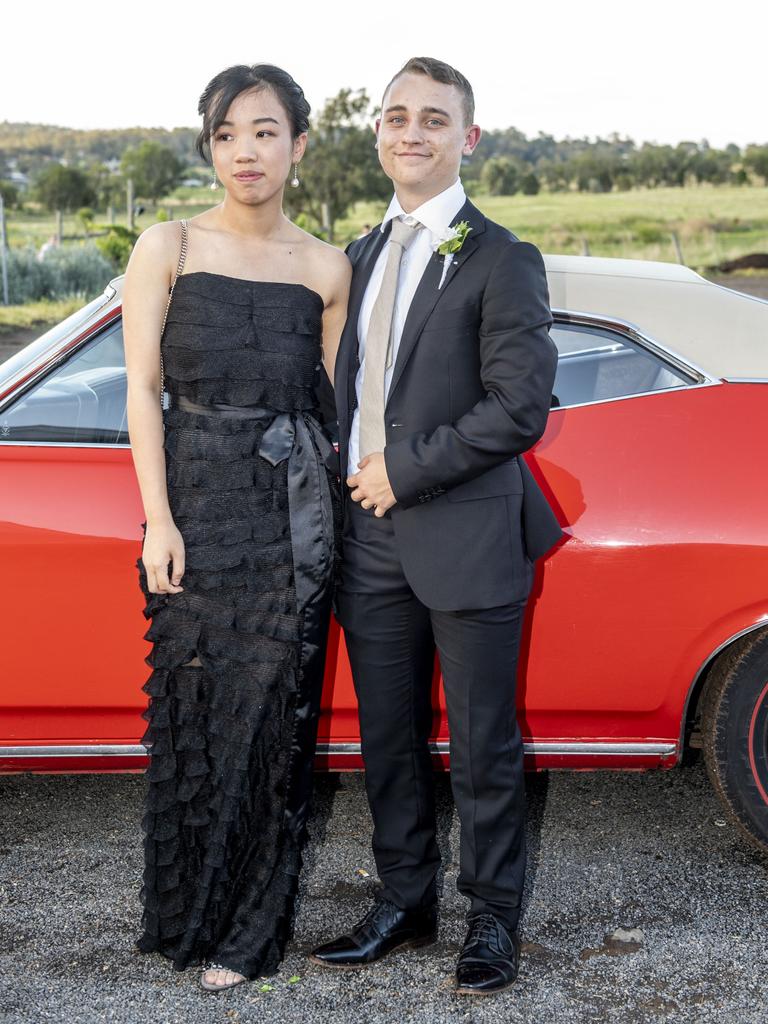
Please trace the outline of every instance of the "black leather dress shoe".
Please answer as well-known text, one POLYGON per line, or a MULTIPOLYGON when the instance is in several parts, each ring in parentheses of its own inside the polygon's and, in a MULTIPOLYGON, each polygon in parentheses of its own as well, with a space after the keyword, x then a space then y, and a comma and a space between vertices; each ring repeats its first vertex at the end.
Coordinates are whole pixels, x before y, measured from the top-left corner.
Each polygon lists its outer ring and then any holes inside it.
POLYGON ((331 942, 318 947, 310 956, 311 961, 327 967, 347 969, 363 967, 378 960, 399 947, 418 947, 432 944, 437 938, 437 905, 419 910, 402 910, 382 896, 367 914, 346 934, 331 942))
POLYGON ((488 912, 474 916, 470 919, 468 932, 457 964, 456 977, 458 994, 479 995, 493 994, 511 986, 517 978, 519 963, 520 944, 517 932, 510 933, 501 922, 488 912))

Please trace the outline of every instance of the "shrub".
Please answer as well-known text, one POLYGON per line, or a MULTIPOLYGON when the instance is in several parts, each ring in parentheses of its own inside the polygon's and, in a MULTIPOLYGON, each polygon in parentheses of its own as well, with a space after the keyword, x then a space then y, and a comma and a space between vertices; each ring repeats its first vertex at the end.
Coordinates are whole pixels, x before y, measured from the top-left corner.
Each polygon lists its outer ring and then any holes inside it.
POLYGON ((11 182, 6 180, 0 180, 0 193, 3 197, 4 203, 7 208, 11 208, 18 207, 19 203, 19 192, 15 185, 11 182))
POLYGON ((668 239, 668 233, 664 232, 657 227, 650 225, 640 225, 636 231, 636 236, 637 240, 640 244, 647 245, 658 244, 668 239))
POLYGON ((138 235, 134 232, 119 225, 109 225, 106 235, 96 239, 96 245, 100 253, 111 265, 113 272, 122 273, 125 269, 138 235))
POLYGON ((78 294, 88 301, 100 293, 114 274, 113 267, 92 244, 82 246, 50 249, 41 260, 33 248, 11 249, 8 261, 9 297, 12 304, 20 304, 41 299, 61 299, 78 294))
POLYGON ((495 196, 499 195, 510 196, 515 194, 520 186, 520 169, 516 163, 507 157, 490 157, 483 166, 481 174, 481 180, 487 189, 489 194, 495 196))
POLYGON ((90 207, 86 206, 80 208, 77 212, 77 217, 86 235, 92 230, 95 216, 93 209, 90 207))

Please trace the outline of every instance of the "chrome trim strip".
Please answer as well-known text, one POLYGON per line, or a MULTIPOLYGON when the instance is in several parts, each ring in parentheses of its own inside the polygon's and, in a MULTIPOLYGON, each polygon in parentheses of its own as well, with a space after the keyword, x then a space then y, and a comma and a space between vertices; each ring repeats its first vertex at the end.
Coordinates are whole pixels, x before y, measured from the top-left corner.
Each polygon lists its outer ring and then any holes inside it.
POLYGON ((760 384, 764 384, 768 383, 768 378, 750 377, 726 377, 722 379, 728 383, 744 383, 749 384, 753 383, 760 384))
MULTIPOLYGON (((677 746, 672 742, 604 742, 532 741, 524 744, 524 752, 529 755, 586 756, 667 756, 676 754, 677 746)), ((94 745, 52 746, 20 746, 0 747, 0 758, 146 757, 148 751, 141 745, 94 745)), ((362 752, 360 743, 318 743, 317 754, 324 756, 358 756, 362 752)), ((429 744, 433 754, 447 755, 449 751, 449 741, 437 741, 429 744)))
POLYGON ((618 317, 579 311, 571 311, 552 308, 553 318, 578 325, 596 326, 626 334, 632 340, 652 351, 660 358, 675 365, 681 371, 700 378, 699 383, 716 382, 720 379, 713 377, 703 368, 669 347, 645 334, 637 324, 618 317))
POLYGON ((531 754, 581 755, 626 756, 667 756, 676 754, 677 746, 674 742, 582 742, 571 743, 567 741, 547 742, 535 742, 524 744, 525 752, 531 754))
POLYGON ((102 450, 107 449, 121 449, 130 450, 131 444, 62 442, 50 441, 12 441, 0 440, 0 446, 44 447, 47 448, 74 448, 83 449, 94 448, 102 450))
POLYGON ((48 758, 71 757, 143 757, 147 755, 146 749, 141 745, 108 745, 90 744, 88 745, 52 745, 0 747, 0 758, 28 758, 41 757, 48 758))
MULTIPOLYGON (((666 756, 675 754, 677 749, 675 742, 626 742, 532 741, 524 743, 524 753, 530 755, 624 756, 666 756)), ((319 743, 317 750, 317 754, 328 755, 355 756, 361 753, 360 743, 337 743, 325 744, 319 743)), ((449 741, 431 741, 430 746, 432 754, 449 755, 449 741)))
POLYGON ((709 381, 704 383, 687 385, 681 382, 680 386, 667 388, 656 389, 652 391, 640 392, 629 395, 625 395, 585 402, 551 407, 548 415, 571 409, 598 406, 631 400, 637 398, 668 394, 672 392, 686 392, 720 385, 721 381, 709 381))

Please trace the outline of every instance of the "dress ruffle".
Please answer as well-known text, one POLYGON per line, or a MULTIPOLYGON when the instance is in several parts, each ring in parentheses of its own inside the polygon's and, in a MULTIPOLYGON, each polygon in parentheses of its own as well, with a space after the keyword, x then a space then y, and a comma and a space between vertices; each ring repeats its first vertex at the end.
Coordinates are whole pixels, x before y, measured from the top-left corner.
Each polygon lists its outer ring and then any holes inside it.
MULTIPOLYGON (((312 608, 297 608, 286 462, 273 465, 258 454, 265 425, 253 420, 196 414, 175 407, 164 412, 167 479, 170 508, 185 543, 186 566, 180 594, 150 594, 141 557, 136 562, 145 603, 151 674, 144 688, 149 698, 143 742, 151 754, 144 816, 145 852, 143 933, 138 948, 165 954, 178 970, 210 959, 252 977, 275 972, 290 934, 299 875, 319 706, 332 580, 313 598, 312 608)), ((205 274, 193 274, 176 282, 163 343, 166 388, 200 404, 263 405, 278 413, 313 411, 319 369, 322 303, 316 293, 299 286, 260 284, 205 274)))

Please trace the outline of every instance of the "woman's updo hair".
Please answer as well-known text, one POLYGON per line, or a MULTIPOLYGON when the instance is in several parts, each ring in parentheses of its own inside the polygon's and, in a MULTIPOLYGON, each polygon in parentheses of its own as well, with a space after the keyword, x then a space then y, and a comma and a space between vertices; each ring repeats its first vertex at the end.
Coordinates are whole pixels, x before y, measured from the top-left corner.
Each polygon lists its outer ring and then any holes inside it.
POLYGON ((257 64, 252 66, 240 65, 229 67, 215 76, 209 83, 200 97, 198 112, 203 117, 203 124, 196 141, 197 151, 206 162, 210 162, 210 139, 225 119, 230 105, 241 93, 254 89, 269 87, 274 91, 289 116, 293 137, 297 137, 309 129, 310 106, 301 88, 289 74, 281 68, 268 64, 257 64))

